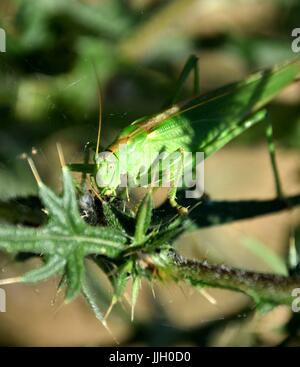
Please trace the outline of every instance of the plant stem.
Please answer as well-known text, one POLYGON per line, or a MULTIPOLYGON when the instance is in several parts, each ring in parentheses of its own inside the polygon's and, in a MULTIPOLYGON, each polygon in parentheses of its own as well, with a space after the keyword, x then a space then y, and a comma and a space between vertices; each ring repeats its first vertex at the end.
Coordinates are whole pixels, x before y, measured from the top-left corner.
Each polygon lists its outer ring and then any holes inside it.
MULTIPOLYGON (((291 209, 300 205, 300 194, 288 196, 283 199, 257 200, 239 200, 235 201, 231 200, 205 200, 198 206, 191 210, 186 219, 188 221, 190 220, 196 227, 200 228, 231 223, 235 221, 253 218, 264 215, 272 214, 291 209)), ((161 208, 154 210, 154 224, 159 224, 161 221, 161 215, 167 221, 174 217, 176 215, 176 211, 172 208, 170 208, 169 203, 165 203, 161 208)), ((193 208, 198 201, 194 199, 189 199, 181 198, 181 192, 178 196, 178 202, 183 206, 193 208)))
POLYGON ((268 303, 277 305, 282 304, 291 306, 293 300, 295 299, 291 293, 294 288, 300 288, 300 277, 289 277, 266 273, 261 273, 252 271, 248 271, 224 265, 210 264, 206 261, 189 260, 181 256, 174 252, 169 255, 171 262, 170 267, 172 274, 176 279, 189 281, 193 285, 200 285, 228 289, 244 293, 250 296, 258 304, 268 303))

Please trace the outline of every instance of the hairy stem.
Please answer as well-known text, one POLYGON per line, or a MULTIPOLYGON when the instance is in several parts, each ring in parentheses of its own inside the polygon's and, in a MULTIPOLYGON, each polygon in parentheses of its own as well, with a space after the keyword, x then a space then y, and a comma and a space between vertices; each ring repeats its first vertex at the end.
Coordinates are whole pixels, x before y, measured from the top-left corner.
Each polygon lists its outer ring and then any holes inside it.
POLYGON ((228 289, 244 293, 250 296, 257 303, 283 304, 291 306, 292 302, 295 298, 292 295, 292 289, 300 287, 300 277, 287 277, 279 275, 249 271, 231 267, 224 265, 210 264, 205 261, 190 260, 172 252, 169 256, 171 262, 170 267, 173 275, 179 280, 185 280, 194 285, 200 285, 228 289))

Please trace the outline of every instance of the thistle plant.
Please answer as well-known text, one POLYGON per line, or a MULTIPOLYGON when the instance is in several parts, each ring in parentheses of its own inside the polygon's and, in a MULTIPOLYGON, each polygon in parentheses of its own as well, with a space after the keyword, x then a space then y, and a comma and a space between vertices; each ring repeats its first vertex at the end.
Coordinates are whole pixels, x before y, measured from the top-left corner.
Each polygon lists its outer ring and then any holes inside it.
MULTIPOLYGON (((187 259, 178 254, 173 242, 181 233, 197 229, 200 225, 201 211, 205 210, 206 203, 198 203, 188 216, 177 215, 172 208, 154 209, 151 190, 142 200, 135 215, 130 216, 121 210, 113 203, 103 201, 98 203, 102 208, 103 224, 90 225, 85 220, 78 207, 79 200, 71 173, 62 160, 63 195, 57 195, 41 181, 31 159, 29 160, 38 184, 39 196, 47 216, 46 223, 36 228, 6 225, 0 227, 0 250, 12 254, 29 253, 42 258, 43 265, 19 277, 0 280, 1 285, 18 282, 27 283, 37 283, 56 275, 61 277, 58 287, 66 287, 65 302, 70 302, 81 293, 85 298, 99 320, 107 327, 106 320, 113 306, 123 297, 127 283, 131 278, 132 282, 131 304, 133 317, 142 278, 151 282, 158 280, 166 284, 168 280, 177 281, 184 281, 196 288, 214 287, 229 289, 244 293, 251 297, 255 305, 265 309, 282 304, 290 305, 292 301, 292 290, 300 285, 299 273, 288 276, 253 272, 230 267, 224 264, 211 264, 206 261, 187 259), (92 259, 107 275, 113 286, 111 305, 105 315, 98 306, 99 302, 93 294, 86 277, 86 258, 92 259)), ((266 212, 281 209, 277 201, 260 202, 266 212)), ((291 207, 300 203, 300 196, 287 199, 283 205, 291 207)), ((215 205, 210 201, 210 206, 215 205)))

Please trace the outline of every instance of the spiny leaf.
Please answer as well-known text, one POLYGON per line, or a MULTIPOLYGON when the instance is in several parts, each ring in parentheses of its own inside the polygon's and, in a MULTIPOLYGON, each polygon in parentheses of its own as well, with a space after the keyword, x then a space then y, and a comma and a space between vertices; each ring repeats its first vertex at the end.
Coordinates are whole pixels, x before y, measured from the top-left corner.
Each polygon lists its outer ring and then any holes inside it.
POLYGON ((97 319, 99 320, 109 333, 117 344, 119 344, 119 343, 110 330, 103 315, 103 314, 98 306, 96 298, 93 292, 88 283, 89 282, 84 281, 82 284, 82 293, 89 305, 93 311, 97 319))
POLYGON ((169 243, 185 231, 187 227, 190 228, 193 226, 183 217, 178 217, 180 218, 175 218, 172 223, 169 224, 162 227, 158 232, 159 233, 154 233, 154 235, 150 237, 149 242, 151 246, 156 248, 160 248, 167 243, 169 243))
POLYGON ((135 320, 134 319, 134 315, 135 307, 137 300, 140 288, 141 280, 138 274, 134 274, 133 277, 132 281, 131 300, 131 321, 135 320))
POLYGON ((108 225, 109 226, 118 230, 124 232, 124 229, 121 224, 117 217, 113 211, 108 203, 104 202, 102 204, 103 212, 105 219, 108 225))
POLYGON ((62 198, 58 196, 43 183, 39 183, 39 193, 49 215, 49 221, 45 226, 35 229, 20 227, 14 227, 10 226, 0 227, 0 249, 10 253, 25 252, 30 252, 48 257, 45 265, 26 274, 19 279, 23 282, 33 282, 49 278, 51 276, 64 271, 67 286, 66 299, 68 301, 72 300, 80 292, 84 278, 84 258, 89 255, 99 254, 112 258, 118 257, 122 252, 127 241, 127 237, 122 232, 115 229, 102 227, 92 227, 85 223, 80 216, 71 175, 67 168, 63 167, 63 181, 64 193, 62 198))
POLYGON ((33 283, 38 282, 42 280, 44 280, 61 271, 64 267, 66 263, 66 260, 62 257, 58 255, 54 255, 50 257, 49 258, 45 265, 37 269, 32 270, 27 273, 22 277, 21 276, 21 281, 25 283, 33 283))
POLYGON ((104 227, 98 227, 86 226, 83 231, 82 235, 79 240, 85 242, 84 251, 84 255, 92 254, 96 254, 105 255, 111 258, 118 257, 124 249, 128 238, 123 233, 113 229, 104 227))
POLYGON ((127 239, 123 234, 114 230, 102 227, 92 227, 87 225, 83 228, 82 233, 70 233, 58 226, 54 228, 51 224, 40 229, 36 229, 8 226, 0 227, 0 249, 13 253, 18 252, 30 252, 38 254, 51 254, 55 253, 66 256, 80 245, 83 245, 83 255, 96 254, 106 255, 112 258, 119 256, 123 249, 127 239))
POLYGON ((37 254, 50 253, 54 253, 55 249, 54 243, 51 241, 49 241, 49 237, 48 230, 44 228, 42 229, 35 229, 22 227, 4 226, 0 226, 0 249, 9 253, 26 252, 31 252, 37 254))
POLYGON ((89 285, 85 280, 82 284, 82 292, 84 296, 94 313, 96 317, 101 323, 105 323, 104 315, 103 314, 97 304, 97 301, 95 295, 94 295, 92 290, 89 285))
POLYGON ((71 224, 72 222, 73 228, 79 229, 83 227, 84 227, 84 222, 80 215, 78 206, 76 198, 75 188, 73 182, 72 177, 67 167, 66 166, 62 168, 64 186, 63 199, 63 205, 66 211, 69 215, 70 220, 71 224))
POLYGON ((118 269, 118 273, 116 275, 113 279, 114 292, 112 300, 113 305, 114 304, 120 300, 120 299, 123 295, 125 291, 126 286, 132 271, 133 263, 129 260, 122 266, 118 269))
POLYGON ((135 233, 134 237, 137 244, 141 243, 145 240, 147 231, 149 228, 151 221, 153 206, 152 193, 150 192, 145 195, 139 207, 137 214, 137 219, 135 233))
POLYGON ((63 227, 68 228, 69 224, 68 217, 66 217, 66 214, 63 207, 61 198, 60 198, 50 189, 43 183, 40 183, 39 188, 39 195, 47 211, 49 217, 49 221, 53 222, 54 225, 57 225, 63 228, 63 227))
POLYGON ((84 277, 84 266, 82 248, 74 252, 69 255, 67 261, 67 270, 66 268, 67 276, 67 281, 68 283, 66 297, 66 302, 69 302, 75 298, 78 294, 80 292, 84 277))

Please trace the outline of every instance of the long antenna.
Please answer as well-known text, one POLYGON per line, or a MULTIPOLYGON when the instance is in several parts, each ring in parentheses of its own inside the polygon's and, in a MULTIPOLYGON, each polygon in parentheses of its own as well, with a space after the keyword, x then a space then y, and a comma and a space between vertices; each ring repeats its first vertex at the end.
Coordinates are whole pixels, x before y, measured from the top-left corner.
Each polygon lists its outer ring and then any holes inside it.
POLYGON ((96 149, 96 156, 97 156, 99 152, 101 135, 102 121, 102 97, 101 93, 100 84, 99 78, 96 69, 95 64, 93 63, 95 75, 96 75, 97 87, 98 99, 99 109, 98 128, 97 142, 96 149))

